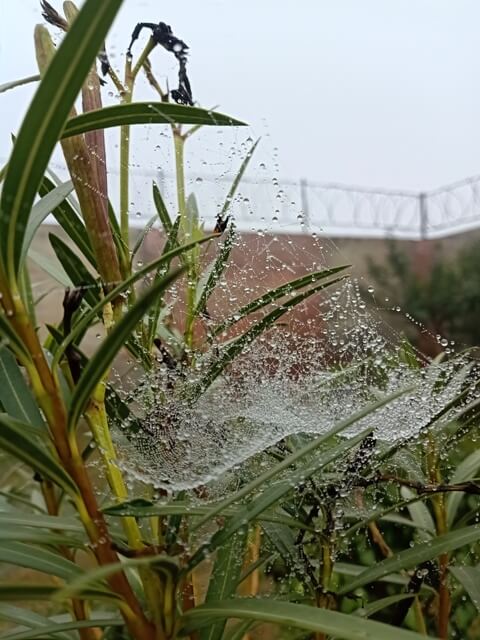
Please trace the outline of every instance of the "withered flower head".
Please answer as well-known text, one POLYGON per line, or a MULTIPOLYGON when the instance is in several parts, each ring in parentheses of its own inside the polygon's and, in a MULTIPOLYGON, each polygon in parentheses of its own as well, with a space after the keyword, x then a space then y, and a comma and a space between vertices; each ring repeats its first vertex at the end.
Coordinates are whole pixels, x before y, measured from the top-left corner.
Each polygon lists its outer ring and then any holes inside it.
POLYGON ((50 24, 59 28, 66 32, 68 29, 68 24, 66 20, 54 9, 50 3, 45 0, 41 0, 42 15, 45 20, 50 24))

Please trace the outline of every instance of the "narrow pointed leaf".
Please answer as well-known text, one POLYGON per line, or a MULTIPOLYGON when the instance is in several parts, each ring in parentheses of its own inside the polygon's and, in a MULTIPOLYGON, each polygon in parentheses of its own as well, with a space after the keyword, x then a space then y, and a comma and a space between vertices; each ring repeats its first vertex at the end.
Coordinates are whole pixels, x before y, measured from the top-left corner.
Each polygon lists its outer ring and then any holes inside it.
POLYGON ((153 215, 149 220, 145 226, 140 232, 137 237, 134 245, 132 249, 132 261, 135 256, 139 250, 145 239, 157 220, 157 215, 153 215))
POLYGON ((72 282, 63 269, 58 265, 57 261, 49 258, 42 253, 30 248, 28 257, 39 267, 60 284, 64 287, 72 287, 72 282))
POLYGON ((4 313, 0 310, 0 344, 4 344, 6 343, 23 362, 27 362, 31 360, 30 356, 27 349, 17 334, 13 329, 10 323, 7 319, 4 313))
POLYGON ((345 594, 397 571, 410 569, 441 554, 452 551, 473 543, 480 539, 480 525, 473 525, 437 537, 422 544, 418 544, 372 566, 351 581, 339 593, 345 594))
POLYGON ((135 103, 115 105, 96 110, 90 111, 72 118, 67 122, 62 134, 64 138, 95 130, 128 125, 145 124, 202 124, 216 126, 244 126, 245 123, 218 112, 211 112, 205 109, 162 102, 135 102, 135 103))
MULTIPOLYGON (((450 479, 450 484, 460 483, 474 478, 480 469, 480 449, 476 449, 460 463, 450 479)), ((447 521, 449 528, 453 525, 460 503, 464 496, 464 492, 456 492, 446 497, 446 501, 447 521)))
POLYGON ((198 398, 216 379, 233 360, 251 343, 260 335, 273 326, 275 322, 292 308, 296 306, 311 296, 332 285, 342 281, 345 277, 340 277, 325 283, 321 282, 287 300, 266 315, 238 338, 230 343, 222 349, 221 353, 212 366, 204 375, 200 383, 193 387, 190 391, 192 399, 198 398))
POLYGON ((465 567, 457 566, 449 568, 451 572, 469 595, 478 612, 480 613, 480 567, 465 567))
MULTIPOLYGON (((58 591, 58 587, 47 585, 26 583, 22 584, 13 584, 11 581, 7 583, 0 583, 0 602, 10 601, 15 602, 24 601, 51 600, 52 596, 58 591)), ((91 600, 100 600, 115 601, 119 599, 113 592, 109 593, 105 591, 91 589, 82 591, 82 599, 91 600)))
POLYGON ((385 640, 390 637, 396 640, 425 640, 425 636, 395 627, 394 629, 389 625, 364 619, 335 611, 286 602, 263 599, 234 599, 215 603, 210 603, 191 609, 183 615, 183 631, 188 633, 214 624, 216 620, 230 618, 255 620, 283 626, 294 627, 308 631, 324 633, 341 640, 385 640))
POLYGON ((98 291, 99 285, 95 278, 85 266, 80 257, 62 240, 57 236, 50 232, 49 239, 52 247, 58 259, 66 273, 76 287, 85 286, 85 301, 92 307, 96 305, 100 298, 98 291))
POLYGON ((9 417, 4 414, 0 414, 0 448, 6 451, 32 468, 51 480, 66 491, 75 496, 78 492, 76 486, 70 477, 53 455, 37 438, 31 436, 30 427, 24 423, 9 417))
POLYGON ((32 393, 26 382, 21 370, 13 354, 6 347, 0 347, 0 402, 8 414, 12 417, 33 426, 40 428, 44 428, 44 422, 32 393))
POLYGON ((199 279, 197 300, 194 315, 197 316, 204 312, 209 298, 211 294, 214 290, 223 273, 228 265, 228 260, 232 249, 235 236, 235 227, 231 224, 224 242, 216 258, 206 270, 202 278, 199 279))
POLYGON ((158 216, 167 235, 169 235, 172 230, 173 224, 170 217, 169 213, 162 196, 159 188, 154 181, 152 185, 153 193, 153 198, 154 202, 157 212, 158 216))
POLYGON ((344 266, 335 267, 321 271, 308 274, 284 284, 275 289, 269 291, 258 298, 242 307, 214 329, 213 334, 215 336, 221 333, 245 317, 265 307, 288 294, 319 281, 327 278, 348 268, 349 264, 344 266))
MULTIPOLYGON (((0 603, 0 619, 6 622, 13 623, 19 625, 20 629, 17 627, 18 632, 23 631, 24 626, 32 629, 36 629, 48 627, 53 623, 46 617, 30 610, 26 608, 13 606, 8 604, 0 603)), ((70 636, 64 632, 60 632, 57 637, 60 640, 71 640, 70 636)), ((10 629, 9 633, 13 634, 16 629, 10 629)))
POLYGON ((32 208, 23 243, 21 258, 21 264, 25 259, 36 232, 47 216, 54 210, 61 205, 68 195, 73 189, 73 184, 70 180, 63 184, 54 188, 41 198, 32 208))
MULTIPOLYGON (((91 246, 87 231, 81 219, 69 199, 66 199, 53 209, 52 214, 58 223, 66 233, 69 238, 76 246, 92 266, 96 269, 96 261, 91 246)), ((44 177, 39 189, 39 195, 44 196, 56 188, 54 182, 48 178, 44 177)))
POLYGON ((67 532, 82 533, 84 530, 81 524, 73 519, 69 518, 38 513, 33 514, 19 511, 10 510, 5 512, 0 512, 0 526, 25 526, 38 528, 55 529, 67 532))
POLYGON ((2 640, 32 640, 36 638, 56 637, 59 633, 64 632, 90 628, 103 628, 115 626, 123 627, 124 621, 118 618, 104 618, 98 617, 87 620, 78 620, 70 622, 60 623, 51 623, 48 627, 47 625, 25 631, 12 630, 2 635, 2 640))
MULTIPOLYGON (((236 588, 241 572, 244 557, 247 538, 247 530, 246 528, 241 532, 237 532, 218 550, 209 581, 205 602, 207 603, 226 599, 232 596, 235 592, 236 588)), ((220 621, 208 629, 202 630, 199 634, 200 640, 221 640, 225 627, 226 621, 220 621)))
POLYGON ((56 576, 69 581, 83 573, 82 569, 72 562, 64 557, 53 552, 36 546, 19 542, 8 542, 0 541, 0 562, 35 570, 50 575, 56 576))

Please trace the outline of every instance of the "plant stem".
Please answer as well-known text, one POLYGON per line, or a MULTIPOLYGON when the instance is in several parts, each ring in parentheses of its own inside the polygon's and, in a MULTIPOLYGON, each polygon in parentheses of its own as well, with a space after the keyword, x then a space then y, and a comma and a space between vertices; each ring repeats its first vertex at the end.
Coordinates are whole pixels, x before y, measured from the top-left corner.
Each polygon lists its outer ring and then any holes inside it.
MULTIPOLYGON (((108 483, 113 493, 118 500, 126 500, 128 497, 128 493, 123 476, 117 464, 117 457, 110 433, 104 401, 105 389, 104 384, 100 383, 96 388, 86 412, 87 420, 105 466, 108 483)), ((122 518, 122 523, 130 546, 135 549, 139 549, 143 548, 142 539, 138 525, 134 517, 122 518)))
MULTIPOLYGON (((178 211, 180 222, 179 229, 181 242, 189 242, 192 238, 192 225, 189 219, 186 203, 185 172, 184 169, 184 152, 185 140, 179 127, 172 127, 173 136, 176 173, 176 180, 178 211)), ((186 311, 186 315, 184 335, 185 347, 191 351, 193 344, 193 329, 196 289, 196 266, 192 251, 188 252, 185 258, 187 265, 186 311)))
POLYGON ((420 600, 418 596, 415 596, 413 606, 416 622, 418 632, 426 636, 428 635, 427 629, 423 612, 420 600))
MULTIPOLYGON (((129 172, 130 142, 130 126, 124 124, 120 131, 120 226, 122 239, 126 247, 129 248, 129 172)), ((128 104, 132 103, 134 86, 136 77, 144 62, 156 44, 151 37, 149 41, 132 70, 132 57, 127 54, 125 69, 124 90, 121 94, 121 104, 128 104)))
MULTIPOLYGON (((64 468, 76 484, 78 491, 72 498, 83 525, 90 539, 95 555, 100 565, 116 563, 118 559, 113 547, 105 519, 98 506, 93 488, 78 447, 75 433, 68 433, 67 413, 62 396, 48 365, 36 331, 30 322, 15 284, 8 289, 2 281, 1 286, 3 295, 2 302, 13 329, 22 341, 31 357, 27 370, 36 399, 44 414, 48 423, 53 443, 64 468)), ((138 601, 124 573, 120 571, 109 578, 110 587, 123 599, 122 613, 132 635, 139 640, 150 640, 153 626, 146 618, 138 601)))
MULTIPOLYGON (((443 553, 438 557, 439 573, 439 603, 437 621, 437 632, 441 640, 448 640, 448 629, 451 606, 451 599, 448 584, 448 577, 449 553, 443 553)), ((439 460, 436 444, 431 434, 427 442, 427 454, 426 458, 428 475, 431 483, 442 484, 442 478, 440 470, 438 466, 439 460)), ((434 513, 437 536, 443 535, 448 532, 447 515, 446 511, 445 498, 443 494, 432 495, 432 505, 434 513)))

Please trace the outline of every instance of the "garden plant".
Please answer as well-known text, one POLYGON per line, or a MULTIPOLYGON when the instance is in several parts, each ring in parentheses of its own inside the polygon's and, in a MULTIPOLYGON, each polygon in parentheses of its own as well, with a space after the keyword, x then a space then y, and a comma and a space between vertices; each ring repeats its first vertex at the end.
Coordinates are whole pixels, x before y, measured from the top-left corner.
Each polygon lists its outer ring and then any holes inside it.
POLYGON ((139 640, 277 638, 366 640, 480 637, 480 452, 478 448, 478 370, 470 355, 447 353, 430 362, 401 339, 395 345, 383 339, 345 265, 308 265, 304 274, 262 291, 251 271, 248 279, 227 284, 233 251, 240 241, 232 210, 257 142, 250 145, 208 231, 201 220, 195 196, 187 193, 184 156, 190 138, 208 127, 245 127, 241 120, 195 105, 187 69, 188 46, 179 36, 181 25, 142 23, 134 27, 121 78, 110 63, 106 38, 123 0, 86 0, 79 11, 69 0, 60 8, 41 2, 45 22, 64 33, 56 48, 47 25, 37 25, 34 36, 39 76, 8 83, 1 92, 31 80, 39 83, 1 174, 0 229, 0 447, 3 453, 0 522, 0 562, 28 570, 0 582, 0 615, 3 640, 38 638, 134 638, 139 640), (131 129, 146 124, 168 130, 175 158, 176 204, 170 207, 157 183, 151 187, 157 214, 141 232, 132 233, 129 185, 131 129), (44 326, 38 316, 30 275, 32 240, 50 213, 61 231, 49 235, 57 267, 45 260, 43 266, 66 286, 56 322, 44 326), (119 135, 120 188, 118 213, 110 200, 104 129, 117 127, 119 135), (178 87, 170 92, 158 82, 151 57, 157 48, 167 49, 178 65, 178 87), (164 237, 163 251, 151 262, 137 262, 146 237, 158 222, 164 237), (71 180, 60 182, 48 167, 55 146, 60 145, 71 180), (152 88, 151 102, 134 101, 137 76, 145 73, 152 88), (319 311, 301 332, 291 313, 308 305, 319 311), (114 86, 119 104, 102 107, 102 85, 114 86), (117 368, 122 361, 131 367, 127 382, 119 386, 117 368), (230 286, 241 288, 246 298, 239 304, 228 292, 230 286))

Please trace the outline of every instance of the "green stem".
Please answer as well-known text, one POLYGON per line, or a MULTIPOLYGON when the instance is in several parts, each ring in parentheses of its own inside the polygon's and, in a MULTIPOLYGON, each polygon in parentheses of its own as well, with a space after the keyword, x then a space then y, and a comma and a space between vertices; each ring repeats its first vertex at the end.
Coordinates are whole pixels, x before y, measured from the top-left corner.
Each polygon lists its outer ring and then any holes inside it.
MULTIPOLYGON (((120 226, 122 239, 126 247, 129 247, 129 161, 130 145, 129 141, 130 133, 130 126, 125 125, 121 127, 120 136, 121 136, 120 143, 120 226)), ((127 92, 122 104, 127 104, 131 102, 132 94, 127 92)))
POLYGON ((420 600, 417 595, 414 599, 413 607, 416 621, 417 631, 421 634, 427 636, 427 629, 423 612, 420 600))
MULTIPOLYGON (((128 213, 129 207, 129 168, 130 146, 130 126, 126 125, 121 127, 120 138, 120 224, 122 240, 127 248, 129 247, 129 217, 128 213)), ((125 78, 124 82, 125 88, 122 94, 122 104, 131 104, 133 97, 133 93, 135 81, 138 74, 149 54, 155 46, 155 42, 151 38, 142 52, 132 70, 132 60, 130 56, 127 56, 125 68, 125 78)))
MULTIPOLYGON (((189 242, 192 238, 192 224, 188 217, 186 202, 185 175, 184 168, 184 152, 185 140, 179 128, 172 127, 174 146, 176 174, 176 185, 177 191, 178 213, 180 217, 180 224, 179 229, 181 242, 189 242)), ((193 257, 193 251, 189 251, 185 256, 188 268, 187 273, 186 304, 186 317, 184 339, 186 347, 191 350, 193 345, 193 326, 195 305, 196 283, 196 268, 195 261, 193 257)))
MULTIPOLYGON (((449 619, 451 607, 451 598, 448 586, 448 576, 449 554, 445 552, 438 557, 439 573, 439 602, 437 622, 437 632, 441 640, 446 640, 448 636, 449 619)), ((430 435, 427 442, 427 469, 429 478, 431 483, 442 484, 442 478, 440 470, 438 466, 439 460, 439 456, 434 438, 430 435)), ((448 533, 447 515, 446 510, 445 497, 442 493, 432 496, 432 505, 435 519, 436 533, 440 536, 448 533)))
POLYGON ((179 129, 174 126, 173 133, 175 158, 176 176, 177 199, 178 203, 178 211, 180 218, 180 236, 182 241, 184 242, 189 232, 186 205, 185 174, 184 171, 184 140, 179 129))

